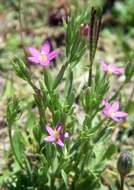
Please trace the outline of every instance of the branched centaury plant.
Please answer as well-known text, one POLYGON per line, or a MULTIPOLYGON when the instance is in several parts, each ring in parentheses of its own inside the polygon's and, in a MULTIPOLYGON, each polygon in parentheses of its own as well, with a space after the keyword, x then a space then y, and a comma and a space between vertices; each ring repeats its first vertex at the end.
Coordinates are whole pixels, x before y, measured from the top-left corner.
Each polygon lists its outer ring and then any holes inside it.
POLYGON ((96 15, 98 14, 96 9, 94 8, 92 8, 91 13, 90 26, 89 41, 89 49, 90 53, 89 51, 90 59, 89 71, 88 86, 91 86, 92 82, 92 68, 93 64, 96 51, 98 42, 99 36, 101 25, 101 23, 102 15, 98 15, 100 16, 96 15))
MULTIPOLYGON (((39 115, 39 126, 32 125, 32 131, 34 134, 30 139, 37 142, 39 148, 34 152, 30 149, 33 159, 27 155, 27 146, 23 143, 21 143, 25 146, 24 150, 22 147, 15 150, 15 144, 12 143, 14 136, 12 136, 10 130, 10 139, 12 148, 17 161, 21 168, 27 167, 27 175, 29 187, 36 188, 53 190, 56 189, 61 190, 66 189, 81 190, 86 189, 95 190, 97 187, 99 190, 101 182, 100 176, 105 167, 105 161, 111 159, 111 157, 116 151, 116 145, 106 143, 110 130, 107 126, 115 121, 117 122, 128 114, 119 110, 119 101, 108 102, 110 101, 104 98, 110 87, 109 76, 106 72, 112 71, 110 70, 107 64, 104 73, 100 71, 100 66, 97 64, 95 68, 96 73, 93 81, 92 78, 92 67, 96 51, 101 21, 101 17, 98 19, 96 10, 93 8, 91 12, 91 24, 92 30, 90 40, 90 62, 91 64, 89 77, 92 81, 87 88, 81 90, 80 94, 79 107, 82 111, 83 119, 81 123, 81 116, 77 116, 76 99, 75 91, 77 91, 76 87, 73 85, 74 67, 78 64, 86 49, 86 39, 81 36, 79 30, 82 23, 87 22, 88 18, 89 12, 84 10, 82 13, 78 13, 72 14, 64 25, 66 29, 66 50, 65 61, 62 66, 55 79, 47 67, 51 62, 52 60, 58 56, 57 50, 51 51, 49 42, 45 42, 39 50, 31 46, 27 49, 30 55, 29 54, 28 60, 34 63, 36 67, 39 65, 43 67, 43 79, 40 77, 39 82, 35 84, 30 69, 21 59, 17 58, 13 59, 12 63, 17 76, 26 81, 32 88, 34 93, 33 96, 34 106, 37 107, 39 115), (62 80, 65 84, 65 89, 63 94, 58 88, 62 80), (100 113, 96 114, 102 110, 103 118, 102 118, 100 113), (46 113, 49 109, 50 116, 46 113), (29 175, 31 175, 31 182, 29 179, 29 175), (16 151, 20 150, 16 156, 16 151), (19 158, 23 154, 22 160, 19 158), (29 169, 31 165, 32 169, 29 169)), ((16 101, 12 101, 7 108, 7 119, 9 127, 12 126, 19 111, 16 101), (14 105, 12 110, 10 105, 14 105)), ((126 76, 126 81, 129 82, 134 73, 128 67, 125 72, 126 76)), ((27 136, 28 145, 32 146, 32 142, 29 142, 29 136, 27 136)), ((116 96, 111 100, 115 100, 118 94, 117 91, 116 96)), ((18 142, 20 142, 21 138, 18 138, 18 142)), ((23 140, 23 131, 21 135, 23 140)), ((28 129, 25 130, 29 133, 28 129)), ((26 189, 28 185, 24 188, 26 189)))

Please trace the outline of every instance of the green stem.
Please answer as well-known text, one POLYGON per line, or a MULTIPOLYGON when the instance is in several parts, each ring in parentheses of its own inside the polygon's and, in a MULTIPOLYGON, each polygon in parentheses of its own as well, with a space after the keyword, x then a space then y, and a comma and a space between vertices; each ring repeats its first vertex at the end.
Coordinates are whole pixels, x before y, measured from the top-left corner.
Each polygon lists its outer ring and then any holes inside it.
POLYGON ((126 84, 127 83, 123 83, 119 88, 115 94, 111 97, 110 101, 114 100, 118 95, 119 92, 123 89, 126 84))
POLYGON ((92 68, 93 62, 94 61, 90 60, 89 73, 88 82, 88 86, 91 87, 92 83, 92 68))
POLYGON ((124 190, 124 186, 125 176, 120 176, 121 180, 121 185, 120 190, 124 190))
POLYGON ((27 58, 27 54, 25 48, 23 37, 23 27, 22 20, 21 9, 22 1, 20 0, 18 0, 18 16, 19 28, 20 40, 24 54, 27 58))
POLYGON ((29 84, 32 88, 35 93, 34 99, 35 99, 36 104, 38 108, 38 112, 40 117, 40 127, 41 125, 41 128, 46 120, 44 112, 45 114, 45 108, 43 104, 42 106, 42 95, 40 90, 35 86, 31 80, 28 81, 29 84), (38 100, 38 98, 39 96, 41 101, 39 104, 38 100), (37 100, 36 98, 37 96, 37 100))
POLYGON ((128 111, 129 106, 133 98, 134 94, 134 85, 131 92, 131 93, 126 106, 125 109, 126 110, 128 111))
POLYGON ((12 133, 11 126, 8 127, 9 131, 8 129, 9 135, 9 137, 12 150, 16 160, 19 165, 21 169, 25 169, 24 168, 17 155, 15 151, 15 150, 12 139, 12 133))
POLYGON ((68 66, 69 62, 68 60, 61 68, 57 76, 52 89, 55 90, 63 78, 65 72, 68 66))

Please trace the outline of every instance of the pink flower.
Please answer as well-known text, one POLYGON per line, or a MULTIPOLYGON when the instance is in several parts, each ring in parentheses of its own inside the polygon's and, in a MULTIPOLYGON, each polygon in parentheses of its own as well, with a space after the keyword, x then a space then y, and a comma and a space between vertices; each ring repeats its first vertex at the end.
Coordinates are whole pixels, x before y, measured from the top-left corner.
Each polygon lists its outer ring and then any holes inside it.
POLYGON ((119 110, 119 101, 116 101, 111 104, 109 103, 107 99, 104 99, 103 102, 102 102, 105 107, 103 108, 102 113, 106 116, 113 119, 113 120, 118 122, 119 121, 123 118, 127 116, 128 114, 128 113, 120 111, 119 110))
POLYGON ((50 60, 51 62, 58 54, 58 50, 52 51, 50 53, 50 45, 47 41, 44 45, 43 44, 40 50, 35 49, 37 48, 32 47, 28 47, 28 49, 27 49, 31 55, 32 56, 28 57, 28 60, 36 64, 39 64, 45 66, 50 64, 50 60))
POLYGON ((53 129, 47 125, 46 128, 47 133, 48 131, 49 136, 44 137, 44 140, 48 142, 56 142, 59 146, 64 147, 64 143, 63 142, 65 138, 69 137, 68 131, 67 133, 66 131, 63 135, 62 130, 63 128, 61 124, 57 124, 55 128, 56 129, 53 129))
POLYGON ((101 67, 101 69, 105 72, 113 73, 117 75, 119 75, 123 74, 124 70, 124 68, 117 67, 115 64, 109 64, 106 62, 102 60, 100 61, 101 67))

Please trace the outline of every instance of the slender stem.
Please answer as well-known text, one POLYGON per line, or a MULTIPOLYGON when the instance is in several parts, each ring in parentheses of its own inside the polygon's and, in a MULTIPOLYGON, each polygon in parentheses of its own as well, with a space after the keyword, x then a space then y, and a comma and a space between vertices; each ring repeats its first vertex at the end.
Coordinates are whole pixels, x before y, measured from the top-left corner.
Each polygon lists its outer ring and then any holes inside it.
POLYGON ((101 25, 101 21, 102 15, 101 15, 98 20, 96 9, 95 10, 93 6, 92 8, 91 13, 91 19, 90 23, 92 24, 90 24, 91 28, 90 26, 89 41, 89 54, 90 60, 89 71, 88 86, 91 86, 92 84, 92 67, 96 51, 99 37, 100 29, 101 25))
POLYGON ((23 29, 22 25, 21 12, 21 0, 19 0, 19 6, 18 4, 19 8, 18 12, 19 10, 18 15, 19 25, 20 35, 20 39, 23 46, 23 40, 22 27, 23 29))
POLYGON ((131 93, 126 106, 126 110, 128 110, 129 105, 131 102, 134 95, 134 87, 133 85, 131 93))
POLYGON ((27 81, 32 88, 36 95, 37 94, 39 93, 39 89, 35 86, 31 80, 27 81))
POLYGON ((125 176, 120 176, 121 180, 121 185, 120 190, 124 190, 124 186, 125 176))
POLYGON ((57 76, 52 89, 55 90, 63 78, 65 72, 68 66, 69 62, 70 61, 66 61, 66 62, 61 68, 57 76))
POLYGON ((111 97, 110 101, 114 100, 118 95, 119 92, 123 89, 126 84, 127 83, 123 83, 118 89, 116 93, 111 97))
POLYGON ((88 84, 89 88, 92 84, 92 68, 93 62, 90 58, 90 60, 89 73, 88 84))
POLYGON ((27 54, 24 46, 23 33, 23 29, 22 18, 21 9, 22 1, 20 0, 18 0, 18 16, 19 28, 20 40, 23 51, 25 56, 27 56, 27 54))
POLYGON ((92 82, 92 72, 93 58, 94 57, 93 54, 93 45, 94 41, 93 43, 94 31, 94 26, 95 22, 96 10, 93 8, 92 7, 91 14, 91 22, 90 20, 91 24, 91 30, 89 34, 89 58, 90 60, 89 71, 88 86, 91 86, 92 82))

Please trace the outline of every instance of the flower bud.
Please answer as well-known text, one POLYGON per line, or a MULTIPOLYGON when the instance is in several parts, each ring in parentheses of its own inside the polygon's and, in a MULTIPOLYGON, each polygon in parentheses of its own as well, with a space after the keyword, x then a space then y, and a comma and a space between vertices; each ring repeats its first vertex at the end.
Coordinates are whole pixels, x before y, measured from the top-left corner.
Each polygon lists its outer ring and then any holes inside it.
POLYGON ((80 34, 83 36, 87 37, 90 33, 90 26, 87 24, 81 24, 80 29, 80 34))
POLYGON ((119 172, 121 176, 125 176, 131 171, 132 167, 132 157, 130 153, 126 151, 124 152, 122 152, 119 157, 117 165, 118 172, 119 172))

